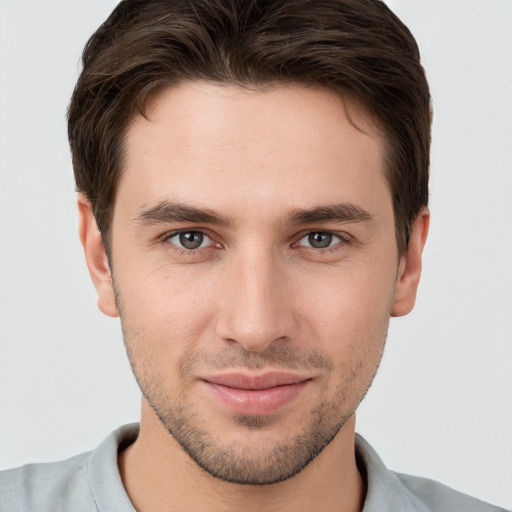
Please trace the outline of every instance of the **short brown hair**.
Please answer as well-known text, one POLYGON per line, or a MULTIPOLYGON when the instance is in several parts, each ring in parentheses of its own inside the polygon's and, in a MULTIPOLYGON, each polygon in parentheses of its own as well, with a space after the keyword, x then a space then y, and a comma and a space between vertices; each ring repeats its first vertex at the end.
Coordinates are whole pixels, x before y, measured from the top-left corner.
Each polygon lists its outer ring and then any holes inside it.
POLYGON ((411 226, 423 207, 427 205, 431 122, 430 93, 416 43, 408 28, 379 0, 123 0, 89 40, 83 52, 83 68, 72 97, 68 114, 68 130, 77 187, 89 199, 108 252, 110 240, 110 228, 117 185, 123 164, 123 138, 134 115, 144 112, 144 103, 149 93, 159 87, 195 80, 203 80, 254 87, 294 82, 323 87, 344 95, 355 96, 373 114, 384 133, 386 148, 386 168, 393 201, 397 243, 400 255, 406 251, 411 226))

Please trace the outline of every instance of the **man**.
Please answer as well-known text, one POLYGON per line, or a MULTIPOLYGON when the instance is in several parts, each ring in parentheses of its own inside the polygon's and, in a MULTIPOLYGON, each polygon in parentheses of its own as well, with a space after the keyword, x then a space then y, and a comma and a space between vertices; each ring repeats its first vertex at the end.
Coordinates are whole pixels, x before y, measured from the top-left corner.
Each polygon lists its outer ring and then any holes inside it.
POLYGON ((432 482, 391 473, 363 439, 355 437, 354 413, 378 367, 390 316, 403 316, 412 309, 421 270, 421 256, 428 229, 427 191, 430 133, 430 97, 414 40, 406 28, 378 1, 328 1, 262 2, 208 1, 193 2, 123 1, 90 41, 84 53, 84 67, 69 110, 69 132, 79 196, 80 234, 102 312, 121 318, 128 355, 144 397, 140 427, 127 427, 113 434, 96 451, 58 464, 27 467, 2 474, 2 510, 461 510, 499 510, 432 482))

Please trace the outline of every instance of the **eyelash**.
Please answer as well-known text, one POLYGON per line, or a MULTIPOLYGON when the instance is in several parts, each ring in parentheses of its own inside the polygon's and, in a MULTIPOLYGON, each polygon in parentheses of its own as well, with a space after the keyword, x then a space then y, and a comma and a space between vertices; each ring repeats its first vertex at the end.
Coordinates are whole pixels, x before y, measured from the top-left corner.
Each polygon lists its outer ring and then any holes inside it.
POLYGON ((298 243, 303 240, 312 235, 327 235, 333 238, 337 238, 338 242, 323 248, 317 248, 310 245, 308 246, 299 246, 309 251, 313 251, 316 253, 329 253, 338 250, 340 245, 345 245, 350 243, 350 239, 348 235, 349 234, 330 231, 309 231, 303 234, 292 246, 298 246, 298 243))
MULTIPOLYGON (((211 249, 222 248, 221 244, 215 244, 212 238, 205 231, 198 229, 184 229, 168 233, 161 237, 161 242, 165 243, 180 255, 195 256, 206 249, 211 249), (202 235, 210 240, 214 245, 211 244, 205 247, 199 247, 195 249, 191 249, 180 247, 170 240, 180 234, 193 233, 202 235)), ((312 230, 301 234, 292 245, 292 247, 301 247, 308 251, 322 254, 323 253, 329 253, 338 250, 340 245, 347 245, 352 243, 351 237, 347 233, 324 230, 312 230), (298 246, 299 242, 307 237, 316 234, 327 235, 338 238, 340 240, 333 245, 323 248, 317 248, 310 246, 298 246)))
POLYGON ((194 249, 189 249, 184 247, 180 247, 176 244, 170 241, 173 238, 179 235, 189 233, 193 233, 202 235, 207 238, 212 242, 214 241, 212 239, 205 231, 197 229, 184 229, 165 234, 161 239, 162 242, 167 244, 171 249, 181 255, 191 256, 193 257, 198 255, 205 249, 209 249, 216 248, 220 247, 220 244, 215 244, 219 247, 214 247, 213 245, 209 245, 205 247, 201 247, 194 249))

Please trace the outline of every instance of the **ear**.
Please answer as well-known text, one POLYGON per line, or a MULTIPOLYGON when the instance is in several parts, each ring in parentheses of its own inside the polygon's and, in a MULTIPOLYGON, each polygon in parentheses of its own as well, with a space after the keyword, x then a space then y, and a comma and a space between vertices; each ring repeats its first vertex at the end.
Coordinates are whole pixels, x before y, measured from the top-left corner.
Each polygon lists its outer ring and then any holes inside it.
POLYGON ((103 242, 90 203, 83 194, 79 194, 78 199, 79 231, 80 240, 84 249, 85 256, 89 272, 97 292, 98 306, 103 313, 109 316, 114 317, 120 316, 118 310, 116 303, 111 273, 110 267, 103 242))
POLYGON ((394 300, 391 315, 395 317, 403 316, 411 312, 415 304, 417 290, 420 279, 422 267, 422 255, 428 233, 430 219, 430 215, 428 209, 424 208, 414 223, 411 231, 408 248, 406 254, 402 256, 399 264, 395 289, 394 300))

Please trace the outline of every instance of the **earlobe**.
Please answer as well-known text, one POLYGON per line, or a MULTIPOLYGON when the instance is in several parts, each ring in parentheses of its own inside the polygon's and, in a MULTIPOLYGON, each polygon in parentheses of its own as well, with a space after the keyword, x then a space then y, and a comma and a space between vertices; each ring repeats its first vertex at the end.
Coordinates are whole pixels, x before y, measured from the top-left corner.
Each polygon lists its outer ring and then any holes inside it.
POLYGON ((103 242, 89 201, 83 194, 79 194, 78 199, 79 233, 80 239, 83 247, 88 268, 90 275, 97 292, 98 306, 103 313, 109 316, 114 317, 120 316, 118 310, 116 303, 110 267, 103 242))
POLYGON ((428 233, 430 217, 429 211, 425 207, 417 218, 413 225, 406 254, 401 259, 398 269, 393 306, 390 315, 396 317, 405 315, 411 312, 415 304, 417 290, 421 276, 422 264, 422 255, 428 233))

